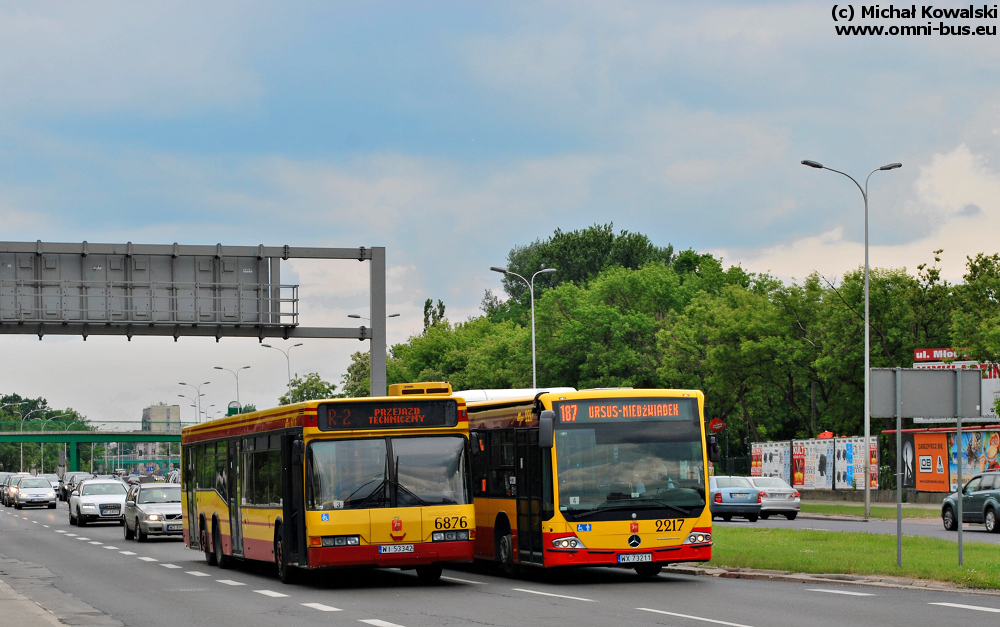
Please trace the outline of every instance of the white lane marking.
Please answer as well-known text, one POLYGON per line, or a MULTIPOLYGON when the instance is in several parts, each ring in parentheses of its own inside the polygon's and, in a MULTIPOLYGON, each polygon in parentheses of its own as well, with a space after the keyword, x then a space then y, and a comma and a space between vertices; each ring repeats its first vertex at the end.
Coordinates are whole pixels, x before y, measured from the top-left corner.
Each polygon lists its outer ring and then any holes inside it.
POLYGON ((397 624, 392 623, 378 619, 362 619, 358 621, 364 623, 371 625, 375 627, 403 627, 397 624))
POLYGON ((464 583, 471 584, 484 584, 484 582, 470 580, 453 577, 446 576, 442 576, 439 578, 446 580, 464 583))
POLYGON ((132 556, 136 555, 136 553, 128 551, 118 551, 122 554, 128 556, 132 556))
POLYGON ((94 545, 100 545, 103 543, 99 541, 90 541, 89 544, 94 545))
POLYGON ((247 584, 231 580, 226 579, 224 580, 215 580, 219 583, 220 583, 231 586, 242 586, 247 584))
POLYGON ((49 528, 49 525, 43 525, 43 527, 48 528, 49 528))
POLYGON ((164 563, 165 564, 159 564, 163 567, 170 569, 179 569, 183 567, 177 565, 164 563))
POLYGON ((807 589, 807 591, 835 594, 854 596, 865 597, 876 596, 871 593, 867 593, 843 590, 827 589, 807 589))
POLYGON ((677 617, 700 621, 732 627, 749 627, 751 626, 741 624, 700 617, 682 614, 647 608, 636 608, 637 610, 650 612, 677 617))
POLYGON ((34 524, 38 524, 38 521, 32 520, 31 522, 34 524))
POLYGON ((993 613, 1000 613, 1000 609, 987 607, 942 602, 930 603, 929 604, 933 605, 972 610, 993 613))
POLYGON ((210 574, 198 571, 186 571, 187 574, 198 577, 206 577, 211 576, 210 574))
POLYGON ((158 559, 150 557, 145 556, 141 556, 137 558, 142 561, 151 562, 156 562, 159 560, 158 559))
POLYGON ((75 537, 78 535, 76 534, 66 532, 64 532, 66 537, 75 537))
POLYGON ((578 597, 544 592, 527 589, 514 588, 513 590, 528 593, 552 597, 563 598, 573 600, 589 602, 593 602, 593 600, 585 598, 578 597))
POLYGON ((89 541, 90 539, 86 537, 76 537, 77 540, 82 541, 89 541))
POLYGON ((102 547, 109 550, 118 550, 118 547, 107 545, 106 545, 102 547))
POLYGON ((270 590, 264 589, 259 590, 254 590, 255 593, 261 594, 268 597, 277 598, 287 597, 289 595, 278 592, 270 590))
POLYGON ((21 517, 25 520, 28 520, 28 517, 24 516, 21 517))
POLYGON ((320 611, 329 612, 342 611, 338 608, 333 607, 317 603, 303 603, 302 605, 306 607, 320 611))

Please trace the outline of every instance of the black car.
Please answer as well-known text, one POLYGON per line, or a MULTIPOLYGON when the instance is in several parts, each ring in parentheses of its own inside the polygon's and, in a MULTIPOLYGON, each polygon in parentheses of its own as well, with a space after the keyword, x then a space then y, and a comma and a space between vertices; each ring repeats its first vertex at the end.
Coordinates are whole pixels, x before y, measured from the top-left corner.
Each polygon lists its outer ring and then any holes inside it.
MULTIPOLYGON (((964 523, 983 523, 989 532, 994 533, 1000 532, 1000 525, 997 520, 1000 515, 1000 472, 994 471, 975 475, 967 482, 962 491, 962 517, 964 523)), ((945 529, 951 531, 957 529, 957 500, 960 493, 956 492, 946 496, 942 504, 942 520, 945 529)))

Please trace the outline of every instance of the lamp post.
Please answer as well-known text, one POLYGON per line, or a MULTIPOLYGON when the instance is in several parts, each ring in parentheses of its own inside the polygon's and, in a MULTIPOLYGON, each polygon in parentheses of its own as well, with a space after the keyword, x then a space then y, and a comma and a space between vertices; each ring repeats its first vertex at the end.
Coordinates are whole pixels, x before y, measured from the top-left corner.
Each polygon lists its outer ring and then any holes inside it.
POLYGON ((533 283, 538 274, 557 272, 555 268, 543 268, 532 275, 530 282, 522 276, 504 268, 495 267, 491 267, 490 270, 496 272, 517 277, 526 283, 529 287, 531 307, 531 323, 532 345, 532 387, 537 389, 536 356, 535 333, 535 321, 534 306, 533 283))
MULTIPOLYGON (((72 414, 65 413, 63 414, 47 418, 42 422, 41 431, 44 432, 46 426, 49 421, 67 416, 72 414)), ((44 442, 40 442, 40 468, 39 473, 44 473, 44 442)))
POLYGON ((862 194, 864 202, 864 240, 865 254, 864 277, 864 431, 865 453, 864 464, 865 482, 864 499, 866 520, 870 517, 870 487, 871 482, 870 467, 871 456, 870 443, 870 349, 869 294, 869 240, 868 217, 868 181, 871 175, 878 171, 886 171, 901 168, 902 163, 891 163, 872 170, 865 179, 865 184, 863 188, 854 178, 844 172, 829 168, 815 161, 809 160, 803 160, 800 164, 817 169, 825 169, 842 175, 853 181, 862 194))
MULTIPOLYGON (((26 418, 32 414, 38 411, 46 411, 50 408, 45 407, 41 407, 30 411, 27 414, 21 415, 21 412, 17 410, 14 411, 19 414, 20 418, 20 432, 22 438, 23 436, 23 423, 26 418)), ((23 465, 23 440, 20 444, 20 472, 24 472, 23 465)))
POLYGON ((278 350, 280 352, 286 357, 287 375, 287 386, 288 402, 291 403, 291 392, 290 361, 290 353, 291 349, 303 345, 303 343, 297 343, 285 350, 268 344, 261 344, 262 347, 278 350))
POLYGON ((214 369, 227 371, 233 374, 236 380, 236 389, 237 397, 236 401, 238 405, 242 408, 239 396, 239 373, 243 370, 250 369, 251 366, 248 365, 238 369, 236 371, 218 366, 215 366, 214 369))
POLYGON ((200 387, 204 385, 210 384, 210 382, 204 382, 197 385, 180 382, 179 385, 191 387, 195 389, 197 394, 196 398, 197 406, 197 418, 196 422, 201 422, 201 413, 200 398, 205 395, 200 392, 200 387))

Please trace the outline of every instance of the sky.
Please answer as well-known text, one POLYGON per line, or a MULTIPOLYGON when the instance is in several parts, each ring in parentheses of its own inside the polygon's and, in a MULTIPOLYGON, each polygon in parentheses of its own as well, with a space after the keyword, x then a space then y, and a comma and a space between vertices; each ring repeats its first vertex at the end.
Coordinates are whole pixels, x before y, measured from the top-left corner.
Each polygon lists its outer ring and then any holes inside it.
MULTIPOLYGON (((1000 239, 1000 47, 995 36, 838 36, 836 25, 924 25, 928 20, 871 19, 833 20, 832 5, 816 2, 384 2, 6 2, 0 5, 0 241, 386 247, 388 272, 389 343, 400 342, 421 331, 424 299, 442 299, 453 322, 476 315, 485 290, 501 291, 497 273, 510 249, 553 234, 604 223, 649 236, 656 244, 717 254, 723 262, 797 281, 815 271, 834 279, 864 262, 864 203, 857 187, 842 175, 800 166, 808 158, 863 180, 874 168, 897 161, 903 168, 873 174, 868 184, 871 265, 914 270, 941 248, 943 276, 960 282, 968 255, 996 253, 1000 239)), ((214 367, 240 368, 240 401, 263 407, 275 405, 287 382, 286 357, 249 339, 98 338, 2 335, 0 392, 45 397, 53 407, 73 407, 93 420, 138 420, 145 405, 180 402, 185 421, 195 419, 182 382, 204 384, 202 406, 216 412, 236 397, 235 377, 214 367)), ((368 315, 367 264, 293 261, 283 263, 283 281, 300 285, 302 326, 348 326, 347 314, 368 315)), ((353 340, 310 340, 290 353, 291 371, 338 383, 352 353, 368 346, 353 340)), ((950 25, 997 27, 997 19, 944 21, 950 25)))

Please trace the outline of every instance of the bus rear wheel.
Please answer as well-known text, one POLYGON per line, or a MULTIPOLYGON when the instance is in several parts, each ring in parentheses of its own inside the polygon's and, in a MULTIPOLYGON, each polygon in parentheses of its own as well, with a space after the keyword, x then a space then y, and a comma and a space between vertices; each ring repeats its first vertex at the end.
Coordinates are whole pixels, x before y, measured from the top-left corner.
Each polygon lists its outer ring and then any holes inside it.
POLYGON ((218 527, 213 527, 214 531, 213 547, 215 555, 215 561, 217 566, 221 569, 229 569, 231 566, 231 557, 226 555, 225 555, 221 539, 221 534, 218 527))
POLYGON ((202 548, 204 552, 207 565, 212 566, 216 565, 216 556, 210 545, 207 530, 203 524, 201 529, 200 540, 202 548))
POLYGON ((639 577, 645 579, 652 578, 658 575, 662 569, 662 565, 649 563, 645 563, 641 564, 637 564, 634 568, 639 577))
POLYGON ((416 573, 419 579, 425 583, 432 583, 437 581, 441 578, 443 567, 437 563, 433 565, 421 566, 416 567, 416 573))
POLYGON ((276 532, 274 543, 274 554, 275 562, 279 579, 283 584, 291 584, 295 582, 295 567, 288 564, 283 541, 280 526, 276 532))

